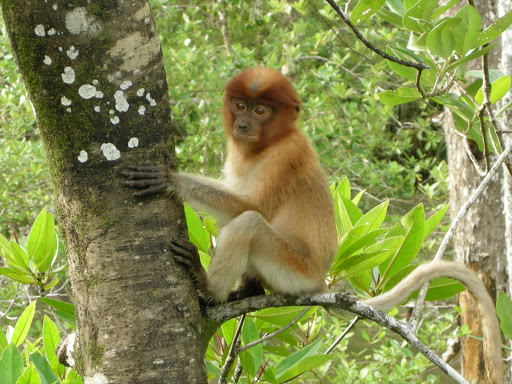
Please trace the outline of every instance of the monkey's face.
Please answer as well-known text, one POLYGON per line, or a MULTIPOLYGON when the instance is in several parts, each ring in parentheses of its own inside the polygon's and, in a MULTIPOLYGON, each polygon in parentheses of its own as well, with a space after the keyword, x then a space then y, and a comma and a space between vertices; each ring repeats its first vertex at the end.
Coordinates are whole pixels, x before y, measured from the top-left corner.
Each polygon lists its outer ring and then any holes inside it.
POLYGON ((270 106, 262 104, 250 102, 239 98, 235 98, 231 100, 231 111, 234 117, 233 129, 232 133, 234 138, 240 141, 252 143, 253 142, 257 142, 261 140, 263 129, 263 124, 271 118, 273 110, 270 106))

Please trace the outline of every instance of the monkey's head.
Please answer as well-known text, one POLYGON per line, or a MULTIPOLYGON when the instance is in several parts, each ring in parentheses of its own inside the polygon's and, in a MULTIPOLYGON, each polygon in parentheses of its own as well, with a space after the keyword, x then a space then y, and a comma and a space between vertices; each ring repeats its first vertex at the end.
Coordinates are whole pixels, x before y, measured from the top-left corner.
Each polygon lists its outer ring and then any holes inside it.
POLYGON ((251 145, 255 148, 262 149, 283 137, 295 129, 294 121, 297 119, 300 105, 299 99, 295 90, 289 81, 279 71, 262 67, 254 67, 241 72, 227 83, 224 101, 224 118, 226 132, 233 140, 251 145))

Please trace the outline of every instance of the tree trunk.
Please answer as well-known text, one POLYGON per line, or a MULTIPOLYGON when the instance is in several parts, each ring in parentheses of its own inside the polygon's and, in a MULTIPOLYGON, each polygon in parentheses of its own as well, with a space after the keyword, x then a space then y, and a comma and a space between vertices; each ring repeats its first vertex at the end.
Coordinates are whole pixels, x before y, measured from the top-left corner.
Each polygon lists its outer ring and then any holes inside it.
POLYGON ((167 249, 172 236, 186 236, 186 225, 181 205, 164 197, 137 199, 124 187, 118 173, 122 166, 138 163, 162 163, 165 152, 174 153, 168 96, 160 46, 148 2, 143 0, 120 1, 106 0, 72 2, 61 0, 1 0, 3 13, 14 53, 35 110, 58 198, 59 223, 66 241, 77 322, 78 342, 75 357, 77 367, 87 383, 206 383, 203 344, 201 338, 201 317, 196 294, 185 272, 173 262, 167 249))
MULTIPOLYGON (((487 286, 490 293, 494 298, 497 290, 504 290, 507 280, 507 263, 505 259, 505 223, 503 215, 503 175, 499 173, 471 208, 455 234, 453 243, 455 259, 476 271, 487 286)), ((475 169, 466 152, 464 140, 455 133, 455 129, 450 119, 446 118, 444 124, 448 154, 448 159, 450 183, 450 213, 453 218, 482 178, 475 169)), ((467 380, 482 383, 488 382, 485 372, 484 365, 482 342, 473 338, 465 337, 462 341, 462 374, 467 380)), ((474 336, 481 336, 481 325, 475 301, 466 291, 459 294, 459 304, 462 310, 461 319, 461 325, 467 325, 474 336)), ((495 20, 493 4, 487 1, 476 1, 475 6, 482 16, 484 26, 495 20)), ((492 68, 496 68, 499 57, 499 52, 497 47, 489 59, 492 68)), ((484 160, 481 153, 476 149, 475 156, 480 159, 480 165, 484 166, 484 160)), ((478 61, 473 69, 480 69, 481 65, 478 61)))

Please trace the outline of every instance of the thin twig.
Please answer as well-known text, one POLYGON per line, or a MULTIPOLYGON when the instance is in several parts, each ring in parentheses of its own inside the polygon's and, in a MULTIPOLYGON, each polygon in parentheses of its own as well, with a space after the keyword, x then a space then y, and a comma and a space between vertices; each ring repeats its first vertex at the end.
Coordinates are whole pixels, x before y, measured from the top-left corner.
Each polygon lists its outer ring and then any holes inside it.
POLYGON ((416 68, 417 70, 430 69, 430 67, 426 65, 421 63, 417 63, 410 61, 406 61, 392 56, 371 44, 359 31, 352 23, 346 13, 338 6, 334 0, 325 0, 335 11, 350 28, 354 33, 357 38, 368 48, 382 57, 390 61, 409 67, 416 68))
POLYGON ((360 317, 356 316, 349 324, 344 331, 335 341, 324 353, 324 355, 326 355, 330 353, 348 333, 357 323, 360 319, 360 317))
POLYGON ((218 384, 222 384, 226 383, 226 380, 230 370, 237 356, 236 352, 241 342, 241 338, 240 337, 242 328, 247 314, 243 313, 241 317, 236 331, 234 336, 227 356, 219 377, 218 384))

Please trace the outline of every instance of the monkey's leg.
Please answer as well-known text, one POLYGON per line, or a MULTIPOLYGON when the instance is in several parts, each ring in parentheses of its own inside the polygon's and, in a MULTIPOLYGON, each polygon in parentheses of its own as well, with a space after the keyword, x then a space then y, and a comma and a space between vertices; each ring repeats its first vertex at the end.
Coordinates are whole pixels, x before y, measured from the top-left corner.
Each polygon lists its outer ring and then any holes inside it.
POLYGON ((265 291, 259 279, 250 276, 244 273, 241 284, 236 290, 231 291, 228 297, 228 302, 240 300, 250 297, 262 295, 265 295, 265 291))
POLYGON ((174 238, 171 243, 170 248, 173 254, 173 258, 179 263, 185 266, 199 294, 200 301, 204 304, 209 305, 214 304, 215 300, 207 288, 207 274, 201 264, 199 254, 196 247, 190 242, 180 239, 174 238))
POLYGON ((154 195, 166 189, 168 181, 167 177, 166 168, 163 166, 135 165, 121 171, 122 175, 126 176, 127 180, 123 183, 129 187, 141 189, 133 194, 139 196, 154 195))
POLYGON ((324 279, 324 270, 320 267, 315 266, 314 261, 307 251, 301 252, 294 247, 284 236, 274 230, 268 222, 258 213, 254 211, 246 211, 231 221, 221 230, 215 255, 211 262, 208 275, 209 289, 219 302, 224 302, 228 299, 231 289, 235 283, 244 273, 261 278, 265 286, 279 293, 294 295, 310 292, 322 292, 326 290, 324 279))

